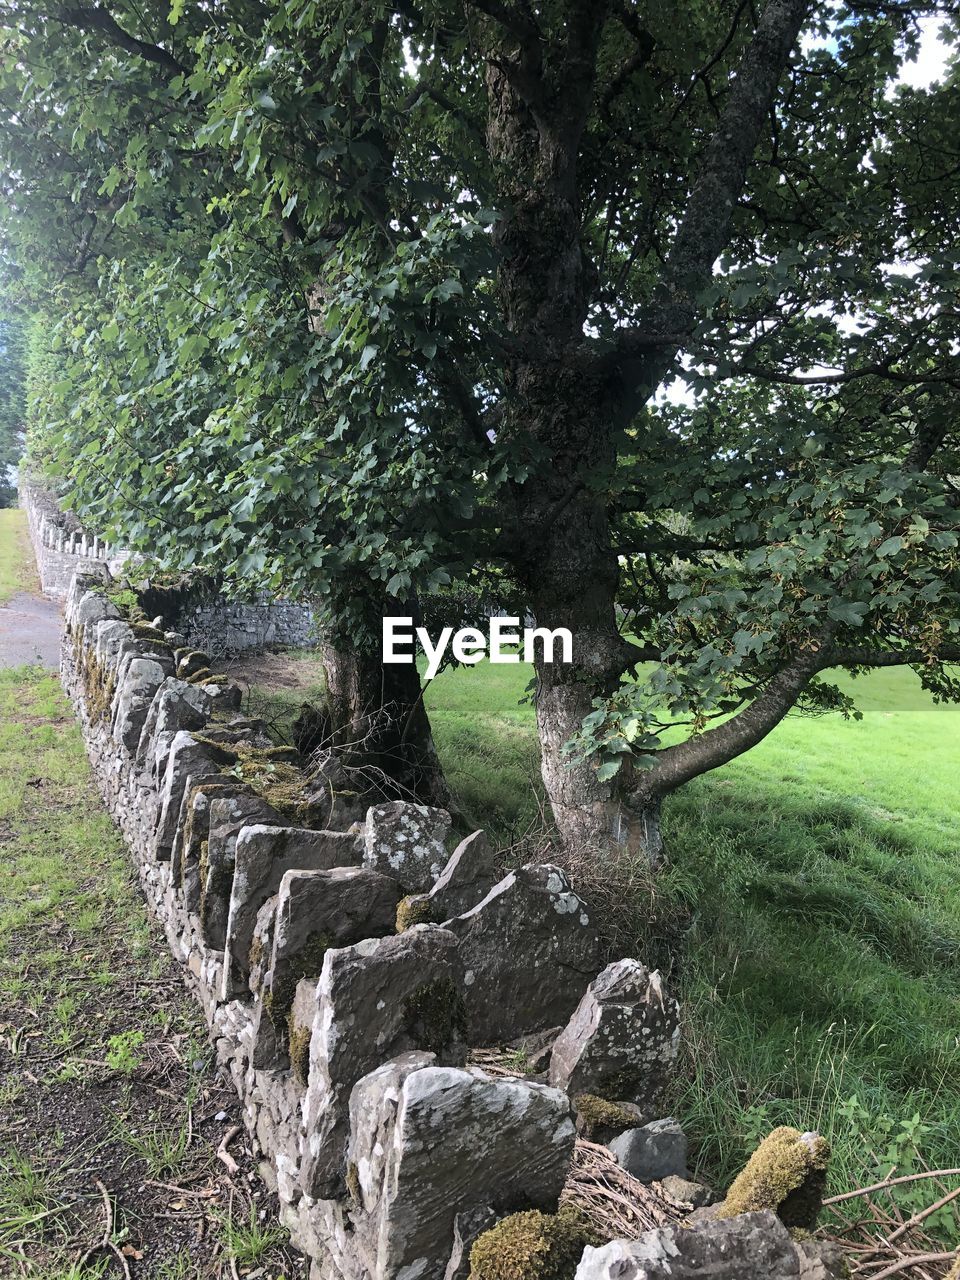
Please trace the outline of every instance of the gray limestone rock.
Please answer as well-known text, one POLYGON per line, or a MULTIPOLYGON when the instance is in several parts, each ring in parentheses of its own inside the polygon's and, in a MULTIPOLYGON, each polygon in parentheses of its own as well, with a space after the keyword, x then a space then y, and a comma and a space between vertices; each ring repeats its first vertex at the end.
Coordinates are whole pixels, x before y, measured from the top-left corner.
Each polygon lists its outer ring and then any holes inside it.
POLYGON ((168 676, 156 693, 149 710, 138 743, 136 755, 138 767, 146 768, 152 777, 162 776, 170 746, 178 731, 199 731, 207 724, 214 700, 205 689, 168 676))
POLYGON ((128 752, 135 753, 152 702, 157 691, 166 678, 166 673, 160 663, 151 658, 134 657, 121 666, 122 675, 118 676, 117 690, 114 696, 113 737, 128 752))
POLYGON ((160 793, 160 817, 155 839, 155 856, 158 861, 169 861, 179 823, 184 793, 188 780, 215 776, 219 772, 208 748, 199 742, 188 732, 180 731, 176 735, 170 747, 160 793))
POLYGON ((690 1180, 684 1176, 668 1175, 660 1179, 662 1189, 666 1195, 679 1204, 684 1205, 689 1205, 691 1209, 702 1208, 711 1204, 716 1198, 711 1188, 706 1185, 690 1180))
POLYGON ((495 1210, 488 1204, 457 1214, 454 1220, 454 1242, 443 1280, 469 1280, 471 1268, 470 1254, 474 1241, 482 1234, 496 1224, 498 1216, 495 1210))
POLYGON ((679 1009, 676 1001, 665 992, 659 971, 650 971, 636 960, 624 959, 607 966, 589 987, 554 1046, 549 1071, 550 1082, 574 1095, 589 1094, 637 1102, 647 1114, 656 1114, 656 1106, 671 1076, 679 1045, 679 1009))
POLYGON ((278 891, 282 877, 289 870, 328 870, 335 867, 358 865, 362 856, 362 844, 356 836, 345 832, 319 831, 305 828, 246 825, 238 835, 234 852, 235 864, 226 930, 223 998, 241 994, 246 988, 248 973, 248 958, 257 913, 265 900, 278 891))
POLYGON ((462 1064, 465 1058, 462 988, 463 972, 455 937, 447 931, 433 926, 418 926, 399 935, 364 940, 350 947, 328 951, 315 992, 316 1014, 310 1050, 308 1087, 303 1106, 304 1132, 303 1187, 308 1196, 325 1199, 338 1193, 342 1183, 349 1097, 355 1082, 385 1060, 416 1050, 430 1051, 441 1064, 462 1064))
POLYGON ((641 1127, 627 1130, 610 1141, 607 1145, 621 1167, 640 1182, 646 1183, 672 1177, 684 1180, 687 1176, 687 1140, 679 1124, 672 1117, 651 1122, 641 1127))
POLYGON ((799 1276, 799 1257, 787 1230, 773 1213, 766 1211, 711 1223, 693 1230, 677 1225, 648 1232, 632 1242, 618 1240, 599 1248, 586 1247, 574 1280, 700 1280, 705 1277, 715 1280, 790 1280, 799 1276))
POLYGON ((287 871, 282 878, 277 899, 269 966, 263 973, 258 989, 257 1031, 252 1060, 256 1069, 283 1068, 287 1065, 287 1020, 298 981, 306 977, 319 978, 327 950, 348 946, 364 938, 376 937, 392 932, 400 890, 397 882, 366 868, 337 868, 317 871, 287 871))
POLYGON ((444 924, 459 937, 465 972, 465 992, 470 1043, 477 1046, 504 1042, 563 1023, 570 1015, 599 966, 599 940, 584 903, 572 890, 565 874, 554 865, 527 866, 503 878, 478 905, 444 924))
POLYGON ((371 1275, 416 1280, 437 1280, 448 1266, 456 1216, 486 1204, 499 1214, 530 1207, 554 1211, 569 1168, 575 1137, 568 1099, 560 1092, 532 1082, 505 1078, 493 1079, 476 1070, 429 1066, 418 1069, 391 1063, 365 1077, 355 1086, 350 1103, 351 1136, 348 1154, 348 1179, 367 1217, 358 1222, 357 1243, 371 1275))
POLYGON ((445 810, 395 801, 370 807, 367 811, 363 834, 365 866, 396 879, 409 894, 430 890, 448 861, 444 843, 451 827, 451 815, 445 810))
POLYGON ((210 797, 205 864, 201 869, 201 890, 199 913, 203 935, 207 945, 217 950, 224 948, 235 861, 235 849, 238 836, 243 827, 251 824, 284 826, 285 819, 257 793, 247 790, 236 795, 210 797))
POLYGON ((415 922, 440 922, 467 912, 487 895, 498 879, 495 857, 484 832, 478 831, 467 837, 459 844, 429 892, 409 896, 405 904, 408 916, 415 922))

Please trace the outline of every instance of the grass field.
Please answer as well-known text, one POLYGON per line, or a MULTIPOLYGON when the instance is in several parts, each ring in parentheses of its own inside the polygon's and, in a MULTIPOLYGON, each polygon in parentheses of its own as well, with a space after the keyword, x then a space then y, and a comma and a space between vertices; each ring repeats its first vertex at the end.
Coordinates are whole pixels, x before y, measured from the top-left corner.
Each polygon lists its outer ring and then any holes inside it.
POLYGON ((17 592, 30 589, 35 583, 35 574, 27 530, 26 513, 18 508, 2 508, 0 512, 0 605, 17 592))
MULTIPOLYGON (((894 670, 838 681, 856 695, 864 719, 790 716, 766 741, 744 757, 686 787, 666 804, 663 822, 672 865, 657 885, 655 900, 637 901, 636 950, 668 966, 686 1010, 686 1068, 674 1105, 695 1143, 700 1170, 723 1185, 761 1134, 776 1122, 821 1129, 834 1141, 833 1186, 861 1185, 895 1165, 909 1173, 919 1158, 943 1168, 960 1164, 960 709, 934 705, 911 672, 894 670)), ((485 666, 441 673, 426 694, 438 746, 455 792, 473 822, 494 827, 506 841, 535 821, 541 801, 532 708, 520 703, 530 672, 522 667, 485 666)), ((957 1223, 949 1209, 936 1226, 951 1239, 957 1223)))

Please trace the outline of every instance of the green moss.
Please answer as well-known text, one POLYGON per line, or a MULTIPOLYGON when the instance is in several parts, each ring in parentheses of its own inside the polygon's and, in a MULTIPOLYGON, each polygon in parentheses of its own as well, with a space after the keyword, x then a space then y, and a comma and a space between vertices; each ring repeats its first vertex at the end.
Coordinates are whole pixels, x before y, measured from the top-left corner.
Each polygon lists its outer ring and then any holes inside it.
POLYGON ((208 666, 190 674, 186 678, 187 682, 195 684, 205 683, 215 676, 213 672, 208 666))
POLYGON ((359 1206, 361 1202, 361 1197, 358 1170, 355 1162, 349 1162, 346 1169, 345 1180, 348 1192, 355 1205, 359 1206))
POLYGON ((514 1214, 503 1219, 474 1242, 470 1256, 470 1280, 573 1280, 584 1249, 587 1245, 600 1243, 599 1237, 579 1211, 571 1206, 563 1206, 556 1215, 550 1215, 534 1210, 514 1214))
POLYGON ((258 968, 263 962, 265 955, 263 940, 261 936, 256 934, 252 941, 248 955, 248 965, 251 972, 258 968))
POLYGON ((106 719, 111 709, 116 689, 116 674, 99 662, 92 646, 85 646, 83 642, 84 631, 81 625, 74 638, 74 655, 83 688, 84 704, 90 723, 95 725, 106 719))
POLYGON ((135 635, 141 638, 153 641, 159 644, 166 645, 166 639, 163 631, 149 624, 140 622, 130 622, 131 629, 135 635))
POLYGON ((296 1025, 292 1012, 288 1017, 289 1045, 289 1050, 292 1067, 295 1078, 302 1087, 306 1088, 308 1082, 311 1033, 311 1028, 296 1025))
POLYGON ((404 1026, 420 1048, 439 1054, 452 1044, 465 1039, 467 1021, 465 1005, 461 992, 450 978, 441 978, 421 985, 405 1001, 403 1007, 404 1026))
POLYGON ((639 1122, 637 1114, 619 1104, 593 1094, 582 1094, 574 1097, 574 1105, 582 1127, 587 1133, 601 1128, 610 1130, 615 1135, 637 1126, 639 1122))
POLYGON ((326 951, 335 944, 333 939, 325 933, 317 932, 308 937, 304 944, 296 954, 283 962, 279 975, 275 971, 272 989, 264 994, 263 1001, 275 1029, 285 1034, 287 1018, 291 1007, 298 982, 304 978, 314 978, 319 976, 326 951))
POLYGON ((821 1206, 830 1152, 829 1142, 817 1135, 806 1137, 797 1130, 783 1125, 772 1131, 756 1150, 732 1184, 718 1212, 718 1217, 731 1217, 744 1213, 768 1209, 775 1211, 788 1228, 813 1229, 821 1206))
POLYGON ((396 930, 399 934, 416 925, 426 923, 439 923, 435 906, 426 895, 410 895, 402 899, 398 906, 396 918, 396 930))

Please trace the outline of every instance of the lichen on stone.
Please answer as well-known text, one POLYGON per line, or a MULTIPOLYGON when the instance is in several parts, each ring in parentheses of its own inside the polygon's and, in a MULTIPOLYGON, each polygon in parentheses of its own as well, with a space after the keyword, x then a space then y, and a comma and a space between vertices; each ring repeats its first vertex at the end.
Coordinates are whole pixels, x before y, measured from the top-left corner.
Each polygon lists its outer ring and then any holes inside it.
POLYGON ((586 1246, 602 1243, 596 1232, 576 1208, 565 1205, 554 1215, 532 1210, 510 1215, 479 1236, 472 1246, 470 1257, 470 1280, 572 1280, 586 1246))
POLYGON ((781 1126, 770 1133, 757 1148, 742 1171, 738 1174, 717 1211, 717 1216, 724 1218, 762 1210, 774 1210, 788 1228, 813 1229, 821 1207, 830 1153, 829 1143, 817 1134, 801 1132, 788 1126, 781 1126))
POLYGON ((434 905, 426 895, 408 895, 401 900, 398 906, 396 920, 396 933, 401 933, 418 924, 433 923, 439 923, 434 905))
POLYGON ((359 1206, 361 1202, 361 1196, 358 1171, 356 1164, 350 1161, 347 1166, 345 1174, 345 1181, 347 1189, 352 1201, 359 1206))
POLYGON ((419 1048, 439 1054, 450 1045, 465 1039, 467 1021, 465 1005, 462 994, 450 978, 439 978, 433 981, 422 984, 404 1001, 403 1010, 404 1026, 419 1048))

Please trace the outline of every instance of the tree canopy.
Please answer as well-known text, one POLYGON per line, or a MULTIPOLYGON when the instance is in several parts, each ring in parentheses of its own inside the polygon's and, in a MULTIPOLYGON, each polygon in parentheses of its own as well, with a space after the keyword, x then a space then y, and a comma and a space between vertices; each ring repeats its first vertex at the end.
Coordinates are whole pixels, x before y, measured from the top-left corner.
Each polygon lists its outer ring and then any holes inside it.
POLYGON ((536 701, 547 791, 564 838, 655 847, 660 796, 755 744, 792 708, 854 710, 823 671, 910 663, 937 697, 960 697, 950 664, 960 658, 957 447, 960 117, 956 11, 925 3, 696 0, 677 6, 610 0, 423 0, 112 4, 6 6, 1 94, 6 249, 22 289, 49 318, 48 362, 33 391, 34 456, 66 481, 73 506, 104 532, 170 565, 321 599, 333 642, 373 650, 382 613, 442 600, 465 584, 520 600, 542 626, 571 628, 576 660, 568 667, 538 665, 536 701), (915 89, 898 77, 931 19, 954 52, 940 81, 915 89))

